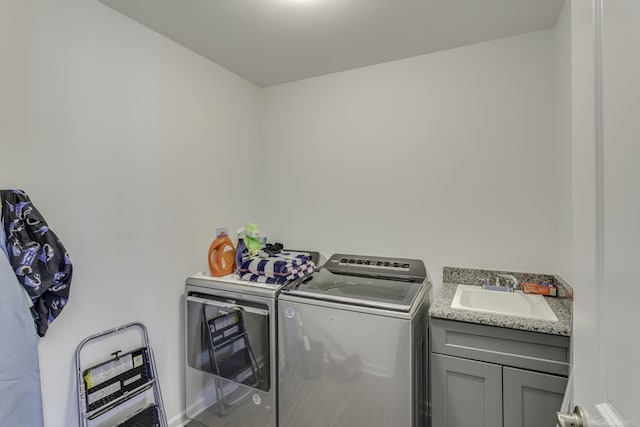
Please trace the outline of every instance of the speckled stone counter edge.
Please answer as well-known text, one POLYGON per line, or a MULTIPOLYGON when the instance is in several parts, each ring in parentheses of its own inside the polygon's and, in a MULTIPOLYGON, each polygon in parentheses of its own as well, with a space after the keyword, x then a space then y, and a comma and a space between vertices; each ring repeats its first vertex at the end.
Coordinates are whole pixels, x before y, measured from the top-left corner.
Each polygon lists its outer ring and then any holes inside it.
POLYGON ((443 271, 443 284, 430 307, 429 314, 433 317, 472 323, 558 335, 571 336, 572 314, 572 300, 568 298, 545 297, 547 302, 558 318, 559 322, 548 322, 505 315, 501 315, 455 309, 451 308, 451 303, 455 294, 458 284, 478 285, 482 278, 497 274, 512 274, 520 280, 543 281, 550 278, 552 284, 564 286, 571 292, 570 286, 558 276, 503 271, 468 269, 461 269, 449 267, 445 267, 443 271))
POLYGON ((443 269, 443 283, 450 283, 476 285, 481 285, 483 279, 488 278, 493 284, 498 274, 509 274, 514 276, 521 282, 546 283, 555 285, 558 289, 558 296, 562 298, 573 298, 573 291, 571 286, 559 276, 555 275, 538 273, 528 273, 508 271, 480 269, 449 267, 445 266, 443 269))

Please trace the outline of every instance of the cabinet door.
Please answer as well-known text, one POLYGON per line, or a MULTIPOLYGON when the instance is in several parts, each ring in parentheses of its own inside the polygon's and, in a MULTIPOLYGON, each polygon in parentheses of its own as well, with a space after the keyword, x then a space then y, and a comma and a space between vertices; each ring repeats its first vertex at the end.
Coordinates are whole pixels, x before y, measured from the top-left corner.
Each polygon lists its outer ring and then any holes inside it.
POLYGON ((431 354, 432 427, 497 427, 502 426, 502 367, 498 365, 437 354, 431 354))
POLYGON ((503 402, 504 414, 504 427, 531 427, 556 426, 556 412, 560 409, 568 378, 512 368, 503 367, 503 384, 504 398, 503 402))

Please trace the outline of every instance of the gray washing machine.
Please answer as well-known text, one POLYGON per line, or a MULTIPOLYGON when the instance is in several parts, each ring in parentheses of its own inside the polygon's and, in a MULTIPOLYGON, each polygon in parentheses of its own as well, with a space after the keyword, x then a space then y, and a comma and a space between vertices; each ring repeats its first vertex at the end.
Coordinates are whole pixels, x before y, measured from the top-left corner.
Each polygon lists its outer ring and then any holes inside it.
POLYGON ((431 284, 423 262, 419 260, 401 259, 335 254, 323 266, 309 277, 292 283, 282 288, 278 297, 278 366, 279 370, 278 409, 279 427, 321 426, 326 427, 368 427, 372 426, 423 427, 427 421, 428 393, 427 362, 428 325, 427 316, 431 290, 431 284))

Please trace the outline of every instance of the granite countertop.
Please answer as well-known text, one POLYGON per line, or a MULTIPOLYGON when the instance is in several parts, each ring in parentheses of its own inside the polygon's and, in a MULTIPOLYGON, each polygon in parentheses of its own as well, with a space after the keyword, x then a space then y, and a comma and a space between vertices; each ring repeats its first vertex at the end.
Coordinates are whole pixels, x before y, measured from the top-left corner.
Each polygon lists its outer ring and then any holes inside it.
POLYGON ((558 318, 559 322, 552 322, 522 318, 514 316, 485 313, 451 308, 451 304, 455 294, 458 284, 446 282, 441 286, 428 312, 431 317, 507 328, 566 336, 571 336, 572 312, 571 314, 572 302, 571 298, 544 297, 551 308, 558 318))

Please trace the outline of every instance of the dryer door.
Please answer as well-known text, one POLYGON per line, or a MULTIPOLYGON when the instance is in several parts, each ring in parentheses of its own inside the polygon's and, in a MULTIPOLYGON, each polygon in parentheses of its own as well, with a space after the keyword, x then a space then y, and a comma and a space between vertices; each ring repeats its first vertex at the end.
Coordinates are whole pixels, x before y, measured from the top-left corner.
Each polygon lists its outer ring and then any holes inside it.
POLYGON ((275 394, 272 390, 272 346, 270 341, 271 319, 269 306, 251 301, 246 301, 192 292, 186 297, 187 335, 186 343, 187 371, 187 416, 207 426, 273 426, 275 417, 275 394))

